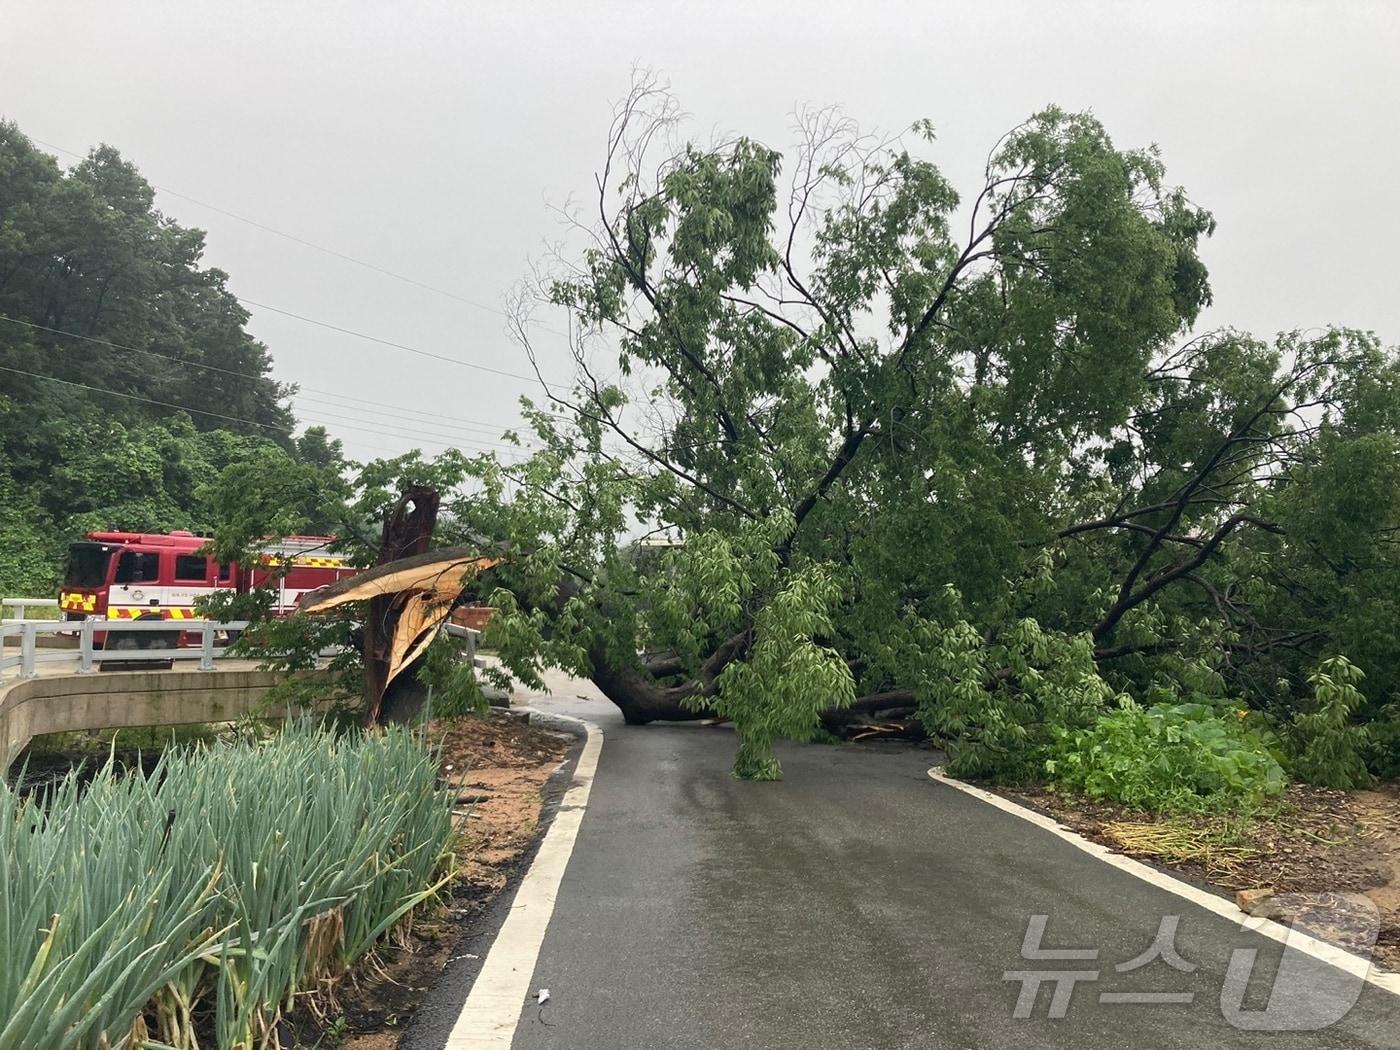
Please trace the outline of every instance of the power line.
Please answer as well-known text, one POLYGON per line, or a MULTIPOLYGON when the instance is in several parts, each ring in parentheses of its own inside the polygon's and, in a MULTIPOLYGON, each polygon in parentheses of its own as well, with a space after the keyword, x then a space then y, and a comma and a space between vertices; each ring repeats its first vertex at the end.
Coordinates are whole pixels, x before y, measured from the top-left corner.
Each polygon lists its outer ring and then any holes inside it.
POLYGON ((243 304, 289 317, 319 327, 434 360, 469 368, 508 378, 516 379, 531 383, 540 382, 539 376, 511 372, 465 361, 371 335, 241 297, 235 296, 243 304))
MULTIPOLYGON (((518 445, 504 442, 486 441, 474 436, 471 441, 452 434, 426 430, 420 431, 407 429, 409 425, 405 424, 400 428, 390 430, 384 429, 368 431, 379 435, 411 439, 420 436, 433 437, 455 442, 459 444, 484 450, 486 445, 501 448, 520 449, 529 445, 518 445)), ((339 421, 330 425, 336 428, 366 429, 350 425, 356 422, 356 417, 341 416, 318 409, 316 414, 339 421)), ((365 422, 379 422, 374 419, 365 422)))
MULTIPOLYGON (((344 445, 355 446, 385 458, 398 458, 416 451, 431 455, 436 455, 449 449, 461 451, 458 445, 433 441, 422 442, 407 450, 394 451, 352 435, 342 438, 344 445)), ((497 462, 504 466, 515 466, 526 461, 528 455, 510 458, 497 454, 497 462)), ((353 454, 347 454, 347 458, 354 458, 353 454)))
MULTIPOLYGON (((472 307, 507 319, 511 316, 504 311, 389 269, 276 228, 221 207, 166 187, 151 183, 151 187, 160 192, 189 202, 273 235, 415 287, 438 294, 472 307)), ((31 141, 47 148, 81 159, 87 155, 32 137, 31 141)))
POLYGON ((147 355, 187 366, 193 366, 224 374, 249 379, 271 381, 271 377, 258 374, 242 372, 200 362, 190 361, 186 359, 149 350, 117 343, 101 337, 72 332, 43 325, 0 313, 0 319, 32 329, 103 345, 115 349, 147 355))
MULTIPOLYGON (((256 381, 273 381, 269 376, 239 371, 111 341, 100 337, 71 332, 35 323, 0 313, 0 319, 32 329, 98 344, 119 350, 140 354, 175 363, 187 367, 195 367, 218 373, 256 381)), ((449 426, 467 431, 476 430, 499 437, 500 430, 492 430, 488 427, 462 424, 455 417, 425 412, 404 406, 394 406, 297 384, 300 390, 291 397, 302 397, 300 389, 335 397, 415 414, 433 416, 446 421, 449 426)), ((305 400, 321 402, 322 398, 306 397, 305 400)), ((339 407, 352 408, 346 405, 337 405, 333 402, 322 402, 339 407)), ((386 415, 385 411, 373 414, 386 415)), ((555 418, 568 418, 556 415, 555 418)))
MULTIPOLYGON (((434 286, 275 228, 220 207, 151 182, 154 189, 191 202, 280 237, 404 282, 445 296, 510 320, 512 316, 504 311, 490 307, 447 290, 434 286)), ((429 358, 531 383, 542 381, 538 375, 524 375, 460 360, 349 329, 290 311, 235 296, 242 303, 344 334, 429 358)), ((32 142, 82 160, 86 155, 31 136, 32 142)), ((541 325, 541 330, 568 338, 568 333, 541 325)))
POLYGON ((400 406, 383 405, 380 409, 366 408, 333 400, 307 396, 299 391, 289 396, 299 402, 307 401, 357 413, 384 417, 392 422, 401 420, 402 416, 393 414, 398 411, 413 417, 427 416, 431 425, 473 434, 479 434, 497 438, 501 436, 503 432, 515 428, 505 425, 494 428, 488 425, 457 422, 454 417, 423 412, 417 409, 400 406))
POLYGON ((187 406, 89 385, 42 374, 0 365, 0 370, 14 374, 48 381, 99 393, 122 397, 162 407, 170 408, 271 430, 283 434, 283 428, 277 426, 243 418, 210 411, 191 408, 187 406))
MULTIPOLYGON (((377 400, 358 397, 338 392, 323 390, 297 383, 299 391, 296 396, 301 397, 300 391, 304 390, 323 394, 346 401, 389 410, 407 412, 422 416, 445 420, 450 423, 457 422, 461 417, 430 412, 417 408, 391 404, 377 400)), ((544 411, 543 415, 552 419, 568 421, 573 417, 559 413, 544 411)), ((474 419, 472 424, 487 428, 493 425, 483 420, 474 419)), ((499 429, 506 429, 507 424, 501 424, 499 429)), ((352 407, 347 405, 341 407, 352 407)), ((535 411, 540 411, 537 407, 535 411)))
MULTIPOLYGON (((415 287, 437 294, 508 320, 513 316, 498 307, 493 307, 451 291, 416 279, 379 265, 287 232, 194 197, 155 183, 148 183, 154 190, 189 202, 273 235, 415 287)), ((87 155, 31 136, 30 141, 45 147, 83 160, 87 155)), ((539 329, 568 338, 568 333, 542 325, 539 329)))
MULTIPOLYGON (((42 374, 0 365, 0 371, 56 383, 97 393, 125 398, 149 404, 261 428, 281 434, 285 433, 283 428, 249 419, 195 408, 185 405, 140 396, 42 374)), ((469 447, 481 451, 490 451, 474 442, 460 441, 450 435, 428 434, 396 433, 345 424, 336 424, 337 429, 356 430, 380 437, 415 440, 425 436, 445 439, 451 443, 447 447, 469 447)), ((519 450, 520 446, 501 445, 500 447, 519 450)))

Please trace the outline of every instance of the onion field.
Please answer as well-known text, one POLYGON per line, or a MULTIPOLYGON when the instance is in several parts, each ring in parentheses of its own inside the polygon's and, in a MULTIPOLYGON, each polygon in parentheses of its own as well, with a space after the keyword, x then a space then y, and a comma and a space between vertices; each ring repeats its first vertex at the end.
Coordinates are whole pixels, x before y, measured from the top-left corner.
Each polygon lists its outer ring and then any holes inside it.
POLYGON ((209 745, 171 751, 150 773, 128 773, 109 762, 92 778, 71 773, 48 789, 26 796, 0 784, 0 1050, 167 1047, 248 1050, 277 1047, 277 1022, 299 994, 326 988, 444 882, 448 860, 453 799, 437 785, 437 766, 418 738, 403 729, 355 737, 297 724, 270 741, 209 745))

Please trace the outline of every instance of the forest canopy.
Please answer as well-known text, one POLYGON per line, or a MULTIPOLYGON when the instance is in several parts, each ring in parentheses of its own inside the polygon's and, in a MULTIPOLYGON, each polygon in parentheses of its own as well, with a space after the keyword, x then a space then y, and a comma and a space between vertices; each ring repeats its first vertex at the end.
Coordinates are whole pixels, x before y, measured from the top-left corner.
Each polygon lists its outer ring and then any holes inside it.
MULTIPOLYGON (((100 146, 68 171, 35 147, 13 123, 0 122, 0 553, 0 594, 45 596, 54 592, 67 542, 92 529, 211 531, 217 522, 206 492, 225 467, 266 460, 298 466, 329 482, 339 480, 340 448, 318 427, 293 439, 293 417, 283 402, 293 390, 272 380, 269 350, 245 331, 248 313, 226 287, 226 273, 202 266, 203 232, 181 226, 155 210, 153 188, 113 147, 100 146)), ((308 526, 328 526, 327 510, 311 505, 300 516, 308 526)))

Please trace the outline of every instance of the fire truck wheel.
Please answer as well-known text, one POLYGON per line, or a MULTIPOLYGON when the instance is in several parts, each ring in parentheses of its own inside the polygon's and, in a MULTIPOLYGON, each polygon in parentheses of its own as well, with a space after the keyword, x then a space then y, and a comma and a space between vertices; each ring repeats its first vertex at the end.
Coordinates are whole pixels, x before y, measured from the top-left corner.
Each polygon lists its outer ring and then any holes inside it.
MULTIPOLYGON (((105 650, 126 651, 136 651, 156 649, 175 649, 179 643, 179 631, 159 632, 109 631, 105 646, 105 650)), ((135 617, 138 622, 158 621, 164 619, 159 613, 151 612, 135 617)), ((171 660, 142 661, 147 666, 162 666, 168 668, 174 664, 171 660)))

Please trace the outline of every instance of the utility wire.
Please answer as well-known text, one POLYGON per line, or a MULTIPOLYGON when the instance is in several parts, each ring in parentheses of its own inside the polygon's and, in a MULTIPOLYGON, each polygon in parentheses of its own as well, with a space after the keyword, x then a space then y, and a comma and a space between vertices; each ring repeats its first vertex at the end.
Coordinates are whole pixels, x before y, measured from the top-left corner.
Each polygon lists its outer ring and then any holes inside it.
POLYGON ((503 377, 521 380, 533 384, 540 382, 540 377, 498 369, 427 351, 420 348, 371 335, 241 297, 235 296, 242 304, 282 315, 316 326, 395 349, 438 361, 478 370, 503 377))
MULTIPOLYGON (((428 430, 419 430, 406 423, 396 427, 393 423, 381 423, 377 420, 358 420, 376 424, 382 429, 369 431, 385 436, 414 439, 420 436, 432 437, 454 442, 470 447, 483 449, 487 446, 502 448, 518 449, 532 446, 486 440, 472 434, 469 440, 458 435, 428 430)), ((338 421, 331 425, 337 428, 364 429, 366 428, 349 426, 357 422, 358 417, 344 416, 318 409, 316 415, 338 421)))
MULTIPOLYGON (((322 390, 297 382, 298 392, 295 396, 302 397, 301 391, 309 391, 322 394, 358 405, 372 406, 372 411, 381 409, 443 420, 464 427, 468 425, 460 422, 460 416, 429 412, 419 409, 351 395, 340 392, 322 390)), ((498 435, 501 431, 514 424, 501 424, 497 426, 485 420, 473 419, 472 425, 482 429, 496 427, 492 432, 498 435)), ((573 417, 556 412, 542 411, 543 416, 557 420, 570 421, 573 417)), ((356 407, 348 404, 340 407, 356 407)), ((537 406, 534 411, 541 412, 537 406)), ((308 398, 314 401, 318 399, 308 398)))
MULTIPOLYGON (((362 267, 373 272, 448 298, 509 320, 511 316, 502 310, 463 296, 451 291, 413 278, 384 267, 281 230, 221 207, 166 187, 151 183, 152 188, 164 194, 181 199, 257 229, 327 255, 362 267)), ((81 159, 87 155, 32 137, 31 141, 45 147, 81 159)), ((563 335, 567 333, 554 332, 563 335)))
MULTIPOLYGON (((145 355, 189 367, 194 367, 218 373, 256 381, 276 382, 270 376, 239 371, 111 341, 100 337, 71 332, 35 323, 0 313, 0 319, 32 329, 98 344, 114 349, 145 355)), ((301 390, 306 390, 336 398, 344 398, 411 414, 433 416, 446 421, 451 428, 459 428, 465 431, 475 430, 497 436, 506 426, 494 431, 490 427, 459 423, 455 417, 421 411, 403 406, 395 406, 297 384, 299 393, 290 396, 302 398, 301 390)), ((305 400, 324 403, 354 410, 352 406, 340 405, 313 397, 304 397, 305 400)), ((381 411, 373 414, 384 415, 389 414, 381 411)))
MULTIPOLYGON (((278 426, 244 418, 195 408, 186 405, 149 398, 6 366, 0 366, 0 371, 56 383, 97 393, 121 397, 149 404, 261 428, 282 434, 286 431, 278 426)), ((447 447, 467 446, 482 451, 488 450, 472 442, 460 441, 450 436, 437 434, 421 435, 410 433, 396 433, 343 424, 339 428, 355 430, 381 437, 416 440, 421 436, 439 437, 451 442, 447 447)), ((519 450, 520 446, 500 445, 500 447, 519 450)))
POLYGON ((283 434, 285 429, 277 426, 243 418, 205 410, 196 409, 186 406, 93 386, 56 377, 0 365, 0 370, 17 375, 53 382, 98 393, 122 397, 162 407, 170 408, 271 430, 283 434))
MULTIPOLYGON (((324 246, 166 187, 151 183, 154 189, 212 210, 261 230, 417 287, 434 292, 510 320, 510 315, 503 311, 355 257, 324 246)), ((245 305, 275 313, 336 332, 428 358, 530 383, 540 382, 540 376, 511 372, 460 360, 356 331, 283 309, 234 296, 245 305)), ((47 148, 81 159, 87 155, 31 136, 31 141, 47 148)), ((545 330, 567 338, 567 333, 541 326, 545 330)))
MULTIPOLYGON (((504 431, 518 428, 505 425, 498 427, 457 422, 450 416, 439 416, 400 406, 381 405, 379 409, 362 408, 358 405, 344 403, 339 401, 308 396, 299 391, 290 396, 298 402, 312 402, 318 405, 324 405, 358 414, 357 419, 366 415, 382 417, 391 422, 403 422, 405 416, 412 418, 427 417, 430 425, 451 430, 459 430, 464 433, 499 438, 504 431)), ((312 409, 324 414, 324 410, 312 409)))

